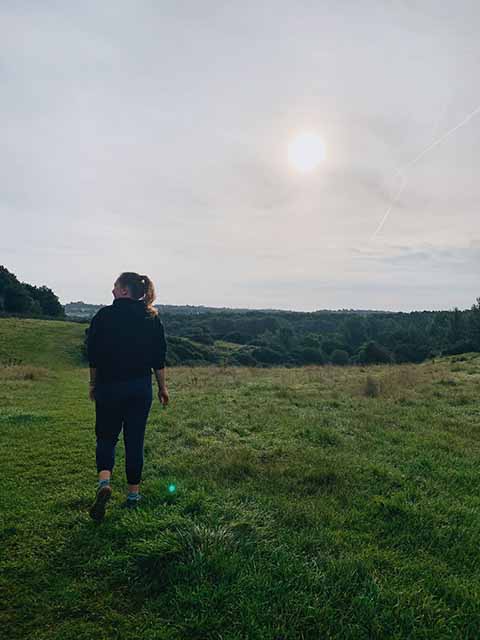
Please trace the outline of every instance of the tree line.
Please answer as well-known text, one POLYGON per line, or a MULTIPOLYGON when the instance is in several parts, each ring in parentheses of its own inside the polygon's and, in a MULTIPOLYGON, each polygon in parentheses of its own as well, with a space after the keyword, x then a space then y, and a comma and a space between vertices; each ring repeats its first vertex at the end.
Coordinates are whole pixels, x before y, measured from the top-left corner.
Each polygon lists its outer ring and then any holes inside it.
MULTIPOLYGON (((256 366, 297 366, 313 364, 356 365, 390 363, 418 363, 437 356, 458 354, 480 350, 480 296, 470 309, 462 311, 456 308, 451 311, 395 312, 337 312, 241 311, 203 312, 196 315, 163 311, 160 315, 165 327, 168 347, 167 354, 167 366, 205 364, 256 366)), ((88 332, 86 327, 84 344, 82 348, 85 357, 88 332)))
POLYGON ((29 317, 40 317, 65 318, 65 311, 58 298, 50 288, 44 285, 39 287, 25 282, 20 282, 14 273, 10 272, 5 266, 0 265, 0 313, 3 315, 21 315, 29 317))
POLYGON ((394 312, 299 312, 277 311, 272 312, 254 311, 238 314, 233 310, 229 313, 203 313, 196 316, 164 312, 161 314, 169 339, 172 364, 185 360, 192 362, 200 360, 253 366, 323 364, 346 365, 353 364, 416 363, 442 355, 451 355, 480 350, 480 296, 469 309, 462 311, 456 307, 450 311, 394 312), (227 345, 235 348, 226 350, 227 345))
MULTIPOLYGON (((480 296, 469 309, 463 310, 409 312, 335 311, 298 312, 275 310, 242 310, 202 311, 185 313, 163 310, 160 315, 165 327, 168 345, 167 365, 210 363, 255 366, 291 366, 332 364, 336 365, 420 362, 440 355, 453 355, 480 350, 480 296)), ((58 298, 50 288, 22 282, 4 266, 0 266, 0 315, 17 315, 25 317, 44 317, 68 320, 58 298)), ((86 327, 82 353, 86 356, 85 345, 88 332, 86 327)))

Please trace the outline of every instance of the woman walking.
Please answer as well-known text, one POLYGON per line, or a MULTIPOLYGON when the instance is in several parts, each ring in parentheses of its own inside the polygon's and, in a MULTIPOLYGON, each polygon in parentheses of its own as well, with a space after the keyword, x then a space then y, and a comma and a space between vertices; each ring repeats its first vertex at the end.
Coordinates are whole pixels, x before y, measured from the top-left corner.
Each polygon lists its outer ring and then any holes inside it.
POLYGON ((164 328, 157 311, 152 304, 156 297, 153 283, 147 276, 132 272, 124 272, 116 279, 112 292, 114 299, 111 305, 100 308, 90 322, 87 339, 87 347, 90 370, 90 399, 95 402, 96 416, 96 465, 99 476, 96 498, 88 513, 95 521, 102 521, 112 491, 110 484, 115 460, 115 449, 122 427, 125 449, 125 468, 129 494, 123 506, 131 509, 137 506, 142 497, 139 491, 144 460, 144 441, 145 429, 152 402, 152 368, 158 384, 158 397, 164 408, 168 405, 169 397, 165 379, 166 345, 164 328))

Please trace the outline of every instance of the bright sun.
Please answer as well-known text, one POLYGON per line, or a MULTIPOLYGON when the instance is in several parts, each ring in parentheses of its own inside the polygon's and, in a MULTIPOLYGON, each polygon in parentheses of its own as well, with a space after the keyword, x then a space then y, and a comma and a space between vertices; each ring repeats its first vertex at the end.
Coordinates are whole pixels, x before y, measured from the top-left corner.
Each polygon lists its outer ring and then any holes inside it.
POLYGON ((289 144, 288 151, 288 156, 291 166, 297 171, 305 173, 315 170, 325 157, 325 146, 323 141, 319 135, 312 131, 306 131, 296 135, 289 144))

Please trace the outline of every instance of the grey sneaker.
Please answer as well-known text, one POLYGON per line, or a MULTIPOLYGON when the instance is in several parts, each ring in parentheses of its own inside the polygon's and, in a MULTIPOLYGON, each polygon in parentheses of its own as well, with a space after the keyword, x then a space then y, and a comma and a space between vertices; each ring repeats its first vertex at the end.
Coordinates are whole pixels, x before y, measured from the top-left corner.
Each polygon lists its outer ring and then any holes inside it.
POLYGON ((110 485, 105 485, 97 490, 95 501, 90 508, 89 513, 90 517, 97 522, 100 522, 104 519, 106 506, 110 498, 112 493, 112 489, 110 485))

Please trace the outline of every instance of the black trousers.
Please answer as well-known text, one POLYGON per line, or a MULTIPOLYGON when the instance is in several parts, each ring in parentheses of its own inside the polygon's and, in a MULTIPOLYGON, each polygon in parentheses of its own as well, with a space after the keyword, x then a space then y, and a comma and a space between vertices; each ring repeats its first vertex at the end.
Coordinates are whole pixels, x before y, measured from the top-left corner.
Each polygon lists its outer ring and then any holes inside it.
POLYGON ((96 458, 97 472, 104 470, 112 471, 115 463, 115 449, 122 427, 125 449, 125 467, 127 482, 131 484, 140 484, 144 460, 144 438, 146 425, 152 402, 152 378, 148 377, 116 382, 97 383, 95 391, 96 423, 95 427, 96 439, 96 458))

